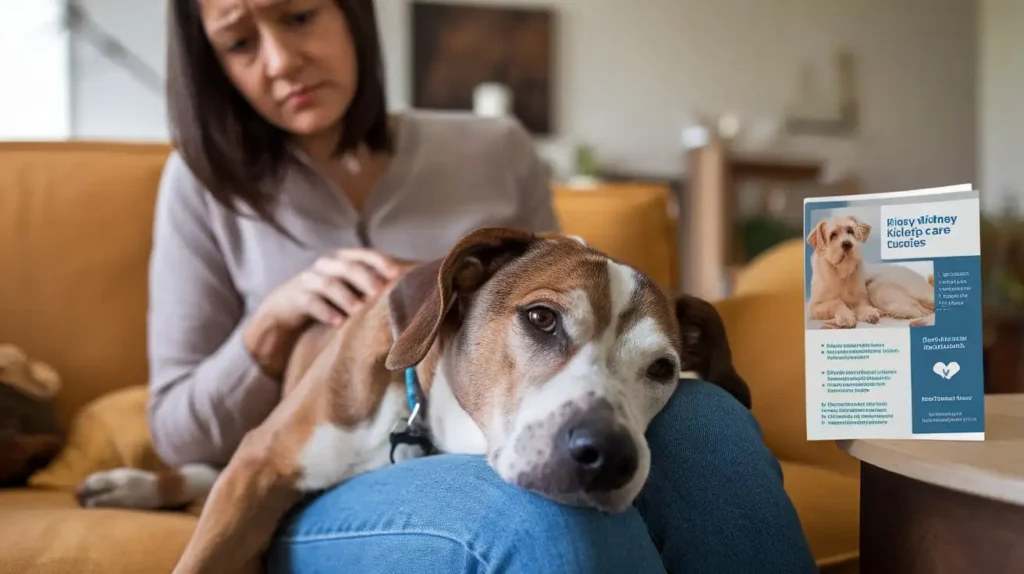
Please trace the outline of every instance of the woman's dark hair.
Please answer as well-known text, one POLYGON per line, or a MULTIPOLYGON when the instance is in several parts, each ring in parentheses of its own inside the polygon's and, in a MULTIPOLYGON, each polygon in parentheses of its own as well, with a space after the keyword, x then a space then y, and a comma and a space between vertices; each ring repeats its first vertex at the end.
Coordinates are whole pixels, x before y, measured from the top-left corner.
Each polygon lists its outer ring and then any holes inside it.
MULTIPOLYGON (((291 238, 269 214, 267 204, 273 197, 275 187, 262 184, 280 177, 287 153, 285 132, 268 122, 253 109, 225 75, 203 28, 197 0, 171 0, 168 16, 167 91, 172 139, 176 148, 195 176, 223 206, 238 213, 236 199, 248 205, 258 217, 291 238)), ((346 114, 336 153, 345 153, 364 143, 373 151, 392 151, 385 96, 383 65, 373 0, 334 0, 345 16, 354 41, 358 71, 357 88, 346 114)))

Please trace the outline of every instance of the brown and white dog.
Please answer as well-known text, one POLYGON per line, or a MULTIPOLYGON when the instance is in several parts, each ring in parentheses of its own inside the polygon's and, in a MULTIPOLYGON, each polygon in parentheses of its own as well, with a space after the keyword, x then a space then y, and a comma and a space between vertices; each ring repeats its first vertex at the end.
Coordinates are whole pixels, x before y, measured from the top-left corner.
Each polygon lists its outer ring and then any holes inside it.
POLYGON ((811 259, 812 273, 808 309, 810 318, 824 321, 822 328, 854 328, 860 322, 875 324, 883 317, 911 320, 910 326, 924 326, 934 322, 934 289, 930 282, 919 274, 901 265, 891 264, 864 264, 860 246, 869 238, 871 226, 851 214, 821 220, 808 235, 807 243, 815 249, 811 259))
MULTIPOLYGON (((466 236, 441 260, 414 267, 336 330, 312 328, 299 343, 289 364, 283 400, 260 426, 248 434, 223 472, 197 464, 161 473, 119 468, 90 476, 79 492, 83 505, 158 508, 203 503, 197 527, 175 572, 260 571, 260 558, 280 519, 304 494, 330 488, 354 476, 390 464, 392 431, 413 416, 439 452, 484 454, 501 479, 560 502, 618 513, 631 505, 647 478, 651 458, 644 435, 649 422, 663 408, 683 377, 698 377, 717 383, 750 408, 749 388, 733 367, 723 323, 711 304, 689 296, 673 301, 646 276, 569 237, 536 235, 511 229, 481 229, 466 236), (407 401, 406 368, 415 370, 423 401, 407 401)), ((424 455, 423 449, 412 447, 403 456, 424 455)))

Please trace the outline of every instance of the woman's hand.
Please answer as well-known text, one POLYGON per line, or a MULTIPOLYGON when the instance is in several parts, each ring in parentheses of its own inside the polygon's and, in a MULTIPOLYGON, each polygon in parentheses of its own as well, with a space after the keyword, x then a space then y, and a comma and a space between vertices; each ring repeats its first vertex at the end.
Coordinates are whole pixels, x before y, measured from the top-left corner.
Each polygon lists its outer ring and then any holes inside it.
POLYGON ((289 355, 300 333, 310 320, 333 326, 341 325, 347 317, 359 310, 364 303, 365 298, 374 296, 401 273, 404 267, 382 253, 370 249, 354 248, 340 250, 319 258, 313 265, 270 293, 257 310, 244 333, 244 338, 250 351, 268 374, 279 376, 284 370, 289 355))
POLYGON ((400 269, 397 263, 385 255, 371 249, 344 249, 320 258, 310 267, 271 293, 257 311, 257 315, 263 315, 278 328, 288 331, 299 329, 311 319, 330 325, 340 325, 344 318, 353 314, 362 306, 364 298, 373 296, 380 292, 389 281, 397 277, 400 269))

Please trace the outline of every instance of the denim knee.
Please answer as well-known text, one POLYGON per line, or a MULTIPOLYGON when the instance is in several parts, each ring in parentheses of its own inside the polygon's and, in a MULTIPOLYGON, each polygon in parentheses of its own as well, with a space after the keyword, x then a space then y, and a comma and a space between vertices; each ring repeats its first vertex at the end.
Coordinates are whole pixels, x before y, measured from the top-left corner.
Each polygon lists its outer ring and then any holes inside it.
MULTIPOLYGON (((745 466, 750 463, 752 458, 768 466, 781 478, 781 470, 776 459, 764 445, 761 428, 751 411, 725 390, 711 383, 700 380, 683 380, 668 404, 650 424, 646 435, 652 450, 660 454, 684 448, 690 451, 696 449, 708 455, 713 455, 717 465, 737 464, 745 466)), ((676 465, 678 461, 673 457, 666 459, 660 456, 655 461, 670 465, 676 465)))
POLYGON ((592 510, 563 506, 503 482, 481 456, 443 455, 405 462, 363 475, 310 500, 284 520, 268 558, 269 572, 319 571, 333 565, 360 572, 494 572, 517 573, 556 572, 577 573, 626 572, 664 572, 660 557, 637 510, 610 516, 592 510))
POLYGON ((533 573, 544 572, 592 574, 629 572, 633 574, 664 573, 665 569, 660 556, 640 513, 634 507, 623 513, 608 515, 594 510, 561 505, 535 495, 529 495, 518 502, 498 501, 508 512, 501 512, 503 543, 490 549, 492 571, 533 573))
POLYGON ((799 573, 816 571, 813 559, 796 512, 784 488, 781 465, 764 443, 760 427, 750 411, 723 389, 705 381, 685 380, 662 412, 652 421, 647 434, 652 456, 650 475, 637 504, 668 568, 673 571, 710 571, 722 573, 786 572, 799 573))

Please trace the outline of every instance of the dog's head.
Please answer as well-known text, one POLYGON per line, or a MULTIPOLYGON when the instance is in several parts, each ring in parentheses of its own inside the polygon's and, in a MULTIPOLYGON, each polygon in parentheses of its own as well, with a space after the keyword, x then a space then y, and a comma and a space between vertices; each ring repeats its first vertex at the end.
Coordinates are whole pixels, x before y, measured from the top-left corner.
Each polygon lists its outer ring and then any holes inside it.
POLYGON ((615 512, 629 507, 647 478, 650 456, 644 434, 648 424, 669 400, 683 371, 693 370, 743 388, 740 395, 748 398, 744 385, 732 368, 720 321, 710 306, 689 297, 676 304, 646 276, 569 237, 543 236, 507 229, 483 229, 464 237, 442 261, 413 270, 391 293, 392 316, 397 337, 385 364, 390 369, 401 369, 419 363, 437 340, 442 346, 441 365, 458 402, 480 427, 487 440, 489 462, 504 480, 557 500, 615 512))
POLYGON ((807 242, 822 257, 834 266, 840 266, 847 262, 859 262, 861 258, 860 247, 869 237, 871 230, 871 226, 852 215, 843 215, 820 221, 810 233, 807 238, 807 242))

